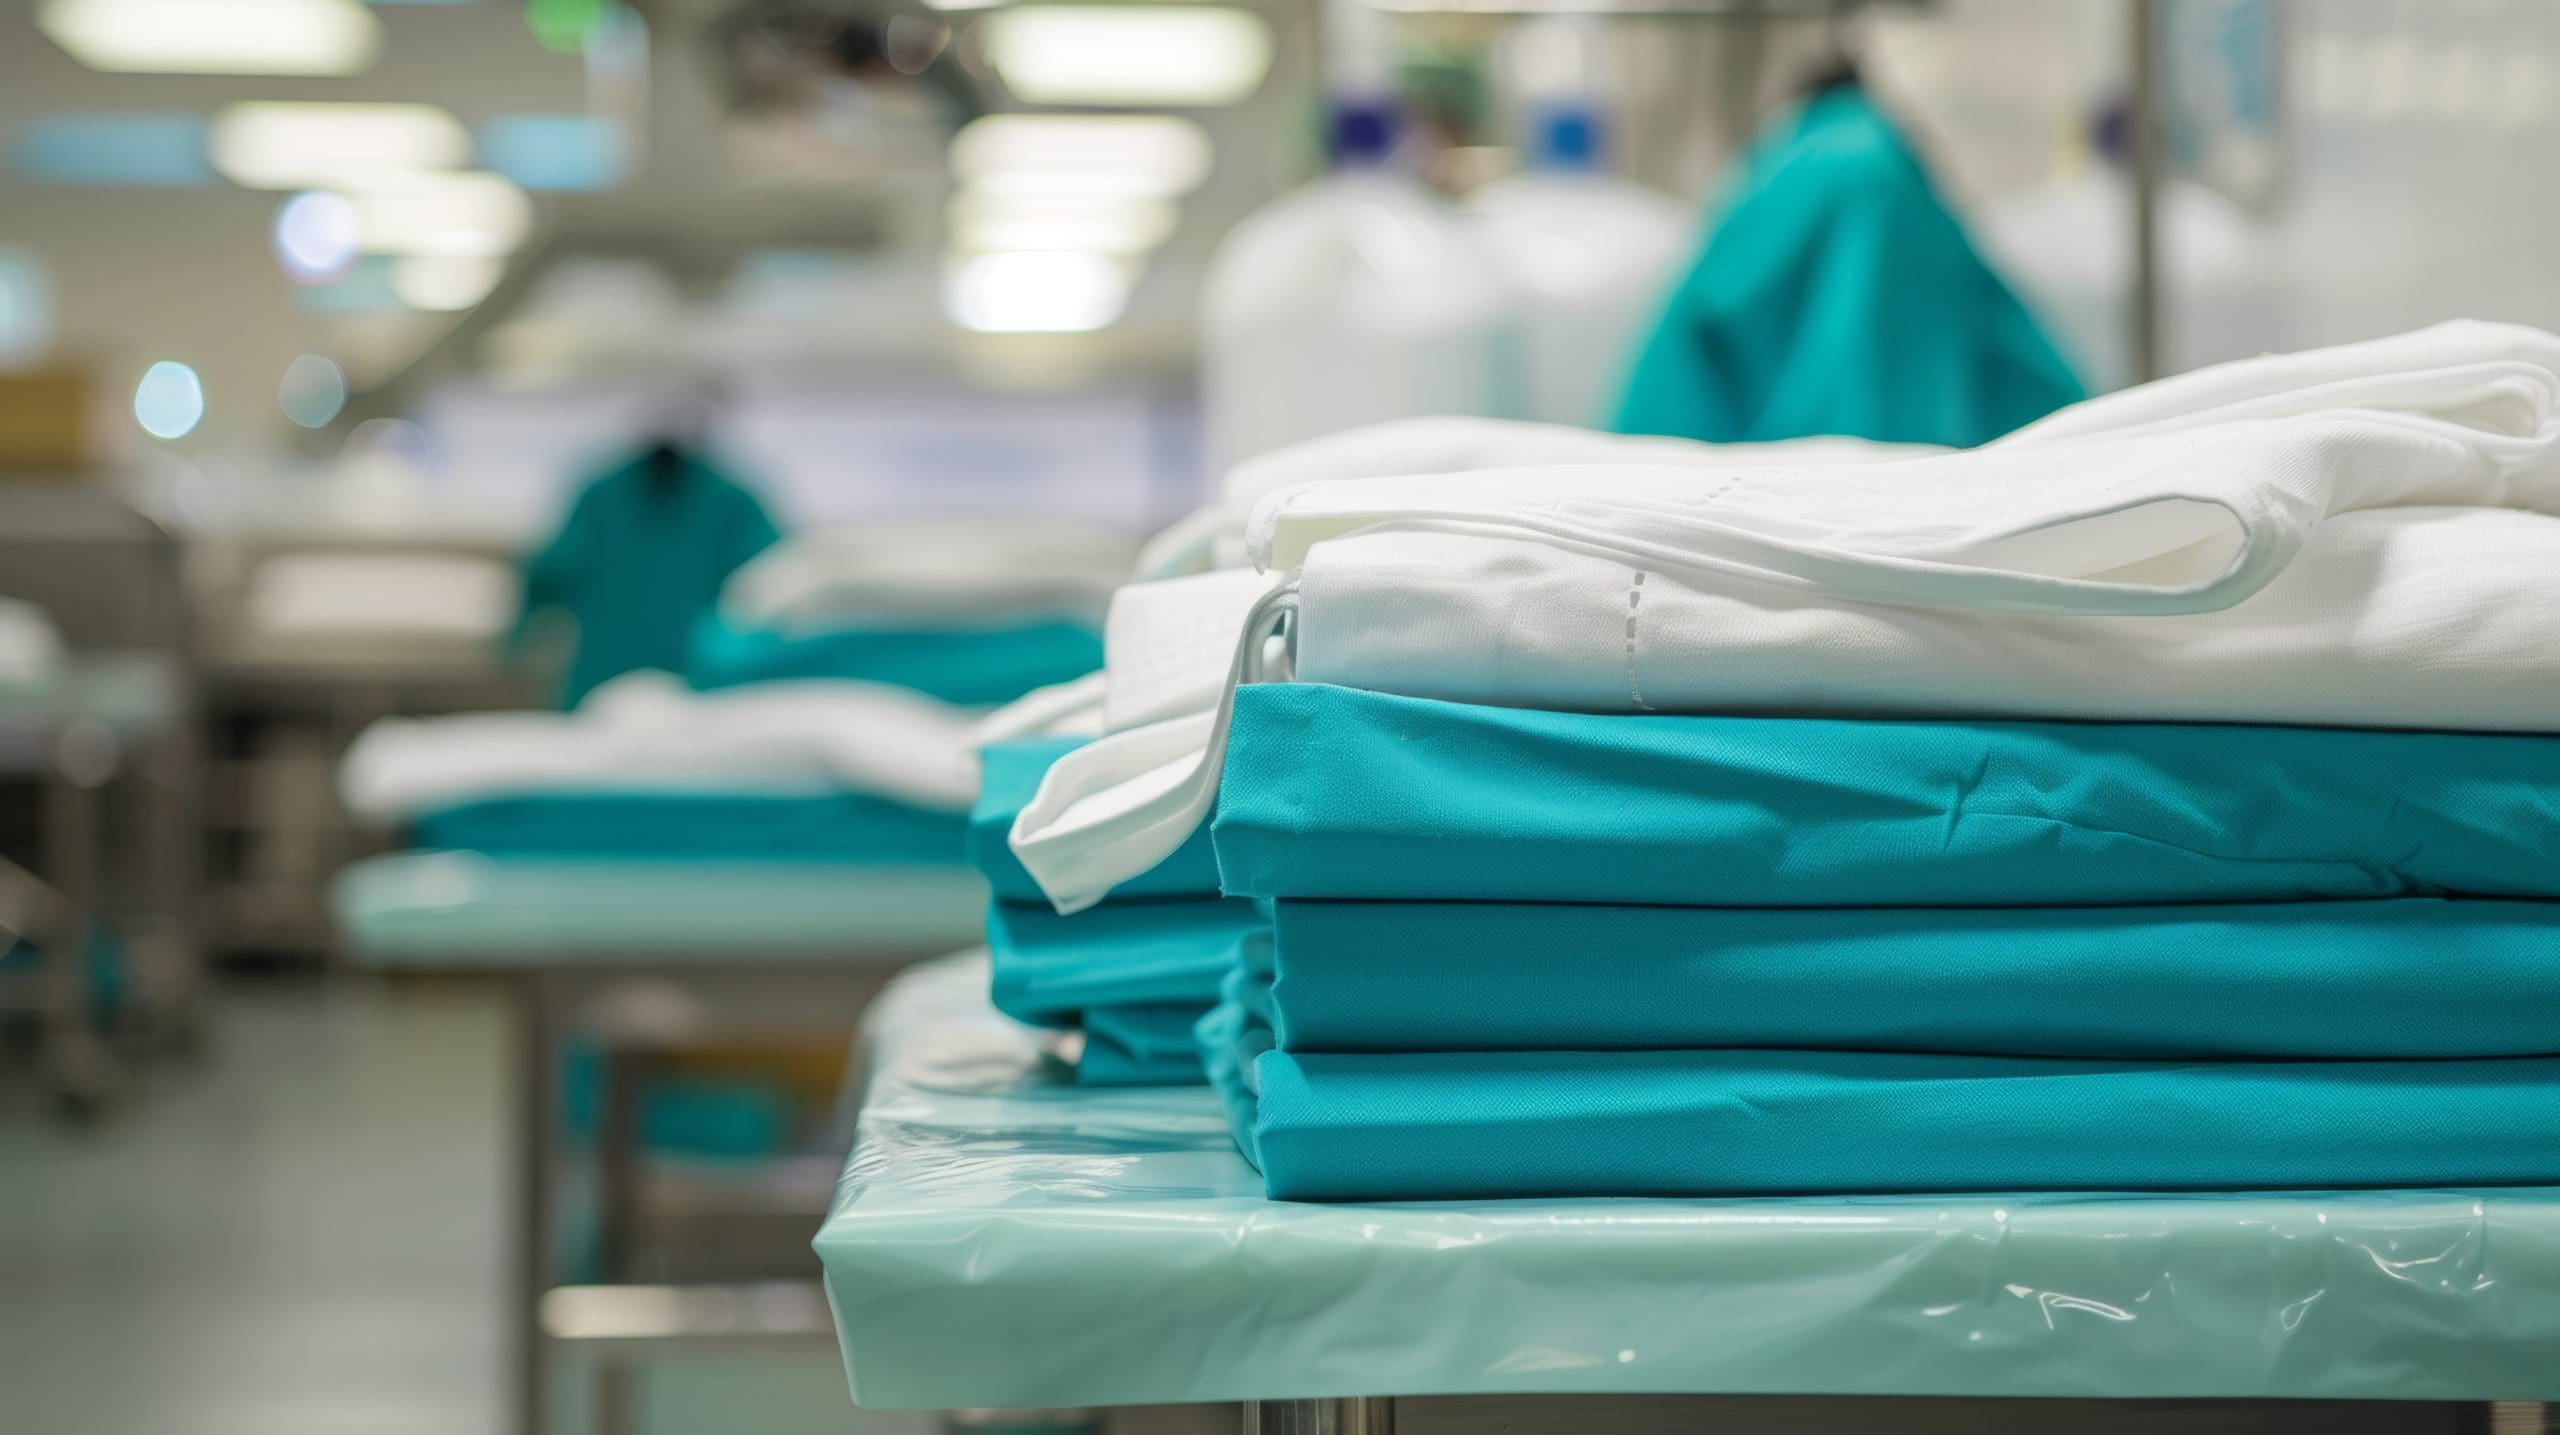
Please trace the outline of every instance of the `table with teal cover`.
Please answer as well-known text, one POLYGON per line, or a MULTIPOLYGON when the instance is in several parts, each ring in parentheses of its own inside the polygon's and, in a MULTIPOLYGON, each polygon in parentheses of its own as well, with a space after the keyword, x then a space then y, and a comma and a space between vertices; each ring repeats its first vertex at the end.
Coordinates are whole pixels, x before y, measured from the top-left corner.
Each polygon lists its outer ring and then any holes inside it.
POLYGON ((988 1005, 985 959, 973 956, 911 970, 875 1002, 865 1021, 872 1076, 835 1204, 816 1240, 856 1402, 875 1408, 1110 1406, 1207 1400, 1298 1401, 1350 1396, 1707 1395, 2072 1397, 2105 1400, 2536 1400, 2560 1394, 2560 1190, 2532 1189, 2157 1195, 2043 1194, 1302 1204, 1266 1200, 1208 1089, 1078 1090, 1042 1064, 1038 1039, 988 1005))

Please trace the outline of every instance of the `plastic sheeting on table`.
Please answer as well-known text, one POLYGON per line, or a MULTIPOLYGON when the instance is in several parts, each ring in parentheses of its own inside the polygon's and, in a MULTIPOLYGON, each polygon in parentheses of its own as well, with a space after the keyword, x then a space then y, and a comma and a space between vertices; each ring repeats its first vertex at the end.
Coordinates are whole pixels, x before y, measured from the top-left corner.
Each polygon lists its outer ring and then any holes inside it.
POLYGON ((333 906, 350 948, 361 961, 380 966, 517 967, 589 961, 734 960, 741 963, 838 960, 852 952, 923 955, 974 945, 982 936, 987 887, 966 867, 823 863, 772 864, 738 861, 512 860, 465 852, 411 852, 366 859, 340 872, 332 891, 333 906))
POLYGON ((1204 1400, 1524 1393, 1780 1394, 2206 1398, 2553 1399, 2560 1383, 2560 1191, 1599 1200, 1320 1205, 1268 1202, 1205 1089, 1074 1089, 1043 1065, 1036 1036, 992 1011, 983 957, 939 962, 904 975, 869 1010, 872 1082, 834 1208, 816 1239, 856 1401, 875 1408, 1100 1406, 1204 1400))

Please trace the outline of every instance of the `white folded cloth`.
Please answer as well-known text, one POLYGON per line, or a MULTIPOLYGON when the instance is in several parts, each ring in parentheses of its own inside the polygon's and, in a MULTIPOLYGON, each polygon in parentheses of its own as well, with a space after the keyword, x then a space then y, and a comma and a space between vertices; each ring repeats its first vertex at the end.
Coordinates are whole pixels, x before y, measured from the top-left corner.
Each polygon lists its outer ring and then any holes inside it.
POLYGON ((1114 587, 1126 580, 1138 549, 1131 536, 1062 522, 1034 524, 973 518, 870 523, 794 536, 746 564, 728 581, 721 598, 721 614, 736 627, 796 631, 853 626, 904 628, 947 626, 972 628, 1045 617, 1099 618, 1114 587))
POLYGON ((1044 737, 1096 737, 1104 731, 1103 722, 1106 674, 1098 671, 1073 680, 1041 687, 985 715, 970 728, 968 743, 974 752, 1000 743, 1044 737))
POLYGON ((1692 712, 2222 722, 2485 731, 2560 731, 2560 517, 2500 508, 2384 508, 2344 514, 2317 527, 2303 551, 2260 590, 2227 609, 2164 616, 2093 616, 1857 602, 1792 587, 1638 568, 1534 542, 1430 533, 1365 533, 1316 545, 1298 576, 1295 676, 1303 680, 1481 704, 1602 712, 1692 712))
MULTIPOLYGON (((1322 483, 1279 491, 1257 510, 1248 541, 1257 563, 1297 572, 1261 602, 1237 635, 1229 682, 1242 678, 1284 609, 1295 609, 1295 676, 1417 695, 1600 711, 1734 711, 2263 722, 2560 731, 2560 584, 2560 342, 2514 326, 2456 324, 2344 349, 2233 364, 2095 401, 1984 450, 1850 466, 1590 466, 1322 483)), ((1013 829, 1014 850, 1063 910, 1085 906, 1178 847, 1212 804, 1227 706, 1108 736, 1061 761, 1013 829)))
POLYGON ((1242 621, 1255 604, 1281 580, 1279 576, 1241 567, 1127 585, 1114 595, 1105 630, 1105 689, 1102 730, 1115 732, 1180 715, 1213 709, 1224 695, 1242 621))
POLYGON ((1561 465, 1646 465, 1858 462, 1936 452, 1930 446, 1883 444, 1848 438, 1824 438, 1765 443, 1715 444, 1669 437, 1619 435, 1559 424, 1449 416, 1392 420, 1294 444, 1238 463, 1225 474, 1213 501, 1150 541, 1138 560, 1138 577, 1147 579, 1247 566, 1246 531, 1255 509, 1269 496, 1304 483, 1561 465))
POLYGON ((665 674, 641 671, 602 685, 571 713, 522 712, 383 719, 361 733, 340 767, 341 794, 350 812, 373 821, 395 821, 462 802, 505 796, 603 791, 805 793, 855 791, 940 810, 966 810, 976 798, 977 767, 968 732, 979 714, 898 687, 836 680, 788 681, 695 694, 665 674))

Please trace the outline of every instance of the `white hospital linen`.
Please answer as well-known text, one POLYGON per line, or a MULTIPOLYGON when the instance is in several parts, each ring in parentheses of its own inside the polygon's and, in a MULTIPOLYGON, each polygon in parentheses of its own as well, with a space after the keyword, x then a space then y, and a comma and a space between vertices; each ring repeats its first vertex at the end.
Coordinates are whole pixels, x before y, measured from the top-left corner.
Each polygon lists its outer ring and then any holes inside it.
POLYGON ((2528 326, 2472 320, 2456 320, 2380 339, 2217 364, 2093 398, 2064 408, 1997 441, 1997 446, 2029 446, 2107 433, 2126 435, 2348 408, 2424 412, 2512 433, 2532 428, 2537 407, 2547 423, 2553 373, 2560 373, 2560 336, 2528 326))
POLYGON ((968 744, 974 752, 1005 742, 1047 737, 1094 737, 1102 734, 1106 675, 1098 671, 1067 682, 1040 687, 980 718, 969 731, 968 744))
POLYGON ((1534 543, 1431 534, 1364 534, 1318 545, 1299 574, 1296 676, 1305 680, 1472 703, 1600 712, 1641 711, 2221 722, 2486 731, 2560 731, 2560 517, 2496 508, 2384 508, 2342 515, 2318 527, 2305 551, 2261 590, 2228 609, 2173 616, 2065 616, 1852 602, 1776 585, 1652 571, 1534 543))
POLYGON ((1138 547, 1128 535, 1068 523, 1004 523, 975 518, 870 523, 794 536, 752 560, 731 577, 721 596, 721 613, 733 626, 797 631, 852 626, 903 628, 934 626, 979 627, 1043 617, 1096 618, 1130 570, 1138 547))
POLYGON ((1238 463, 1226 473, 1212 502, 1151 540, 1139 558, 1139 577, 1156 578, 1247 566, 1246 530, 1257 505, 1276 492, 1309 482, 1471 472, 1488 469, 1569 465, 1654 465, 1859 462, 1935 452, 1927 446, 1882 444, 1851 438, 1819 438, 1766 443, 1715 444, 1669 437, 1620 435, 1566 425, 1450 416, 1395 420, 1356 428, 1288 446, 1238 463))
POLYGON ((384 719, 361 733, 340 767, 340 790, 350 812, 374 821, 394 821, 461 802, 512 795, 605 791, 807 793, 854 791, 941 810, 966 810, 975 800, 978 770, 968 734, 977 715, 903 688, 832 680, 777 682, 693 694, 665 675, 644 671, 606 683, 571 713, 523 712, 384 719))
POLYGON ((1103 731, 1114 732, 1216 707, 1227 689, 1229 671, 1244 617, 1281 578, 1247 568, 1221 570, 1124 586, 1115 594, 1105 628, 1106 678, 1103 731))

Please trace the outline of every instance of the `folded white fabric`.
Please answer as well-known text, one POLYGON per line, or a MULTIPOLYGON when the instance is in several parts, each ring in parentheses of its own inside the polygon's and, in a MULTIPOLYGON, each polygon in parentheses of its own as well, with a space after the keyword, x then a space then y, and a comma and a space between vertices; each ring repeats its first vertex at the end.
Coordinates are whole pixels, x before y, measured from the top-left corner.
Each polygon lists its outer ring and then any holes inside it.
POLYGON ((2302 554, 2259 591, 2228 609, 2173 616, 2072 616, 1862 603, 1775 585, 1647 570, 1531 542, 1432 534, 1360 534, 1316 546, 1298 577, 1297 678, 1472 703, 1602 712, 1642 711, 2265 723, 2477 731, 2560 731, 2560 517, 2495 508, 2384 508, 2341 515, 2318 527, 2302 554))
POLYGON ((1115 732, 1176 716, 1213 710, 1224 696, 1242 622, 1257 602, 1281 581, 1279 576, 1241 567, 1124 586, 1114 596, 1105 629, 1106 678, 1103 731, 1115 732))
POLYGON ((380 720, 361 733, 340 767, 341 795, 352 814, 387 822, 462 802, 511 795, 597 791, 802 793, 856 791, 942 810, 965 810, 975 799, 978 772, 968 733, 977 715, 897 687, 832 680, 772 683, 695 694, 662 673, 635 673, 606 684, 571 713, 497 713, 380 720))
POLYGON ((1317 541, 1362 529, 1517 537, 1651 567, 1792 584, 1846 599, 2027 612, 2180 613, 2226 608, 2271 580, 2329 515, 2379 506, 2460 504, 2560 511, 2560 341, 2534 330, 2466 322, 2343 349, 2226 365, 2070 408, 2020 437, 1978 450, 1869 464, 1729 468, 1573 467, 1297 486, 1266 499, 1253 518, 1247 547, 1258 567, 1293 568, 1317 541))
POLYGON ((1099 618, 1111 591, 1129 574, 1138 546, 1128 535, 1065 523, 1003 523, 976 518, 965 520, 878 522, 814 532, 789 539, 743 566, 724 587, 720 611, 734 626, 799 631, 844 626, 913 627, 944 625, 975 627, 1042 617, 1099 618))
POLYGON ((979 719, 970 730, 967 743, 974 752, 1005 742, 1046 737, 1096 737, 1104 731, 1103 722, 1106 674, 1098 671, 1076 679, 1039 688, 979 719))
POLYGON ((1156 578, 1247 566, 1246 531, 1255 509, 1272 494, 1309 482, 1475 472, 1489 469, 1566 465, 1748 465, 1758 463, 1836 463, 1916 456, 1937 451, 1923 445, 1889 445, 1848 438, 1822 438, 1769 443, 1713 444, 1669 437, 1620 435, 1564 425, 1454 416, 1405 419, 1370 425, 1295 444, 1239 463, 1228 471, 1213 502, 1151 540, 1139 558, 1138 576, 1156 578))
MULTIPOLYGON (((1257 512, 1250 543, 1258 563, 1299 570, 1249 617, 1230 661, 1233 682, 1281 608, 1295 606, 1295 676, 1415 695, 1602 711, 1749 711, 2261 722, 2560 731, 2560 671, 2548 639, 2560 620, 2560 432, 2560 339, 2503 325, 2450 325, 2374 345, 2232 365, 2094 402, 2098 419, 2067 409, 2047 432, 1964 453, 1849 467, 1594 467, 1379 479, 1284 489, 1257 512)), ((1227 707, 1107 737, 1060 762, 1012 832, 1015 851, 1057 904, 1071 911, 1160 860, 1208 813, 1227 707)))

